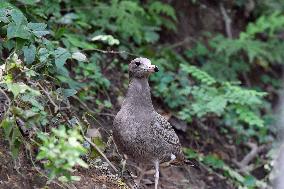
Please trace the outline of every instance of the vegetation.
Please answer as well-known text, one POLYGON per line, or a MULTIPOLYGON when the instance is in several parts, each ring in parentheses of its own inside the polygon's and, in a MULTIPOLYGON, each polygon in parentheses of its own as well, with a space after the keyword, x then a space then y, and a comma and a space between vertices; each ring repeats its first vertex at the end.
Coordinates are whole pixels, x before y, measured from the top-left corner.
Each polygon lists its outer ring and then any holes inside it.
MULTIPOLYGON (((116 112, 127 85, 127 62, 138 56, 148 57, 161 71, 150 77, 154 100, 164 111, 187 123, 187 130, 197 124, 205 129, 213 125, 216 132, 224 136, 223 140, 230 140, 231 144, 242 151, 239 155, 243 156, 249 152, 241 147, 252 142, 258 146, 271 145, 276 133, 270 126, 276 122, 273 110, 281 84, 279 69, 284 61, 283 49, 284 9, 284 2, 269 0, 262 1, 244 0, 236 0, 229 4, 218 4, 213 8, 224 20, 224 25, 231 28, 234 34, 214 30, 198 31, 195 38, 189 36, 181 42, 174 40, 174 36, 183 36, 179 27, 183 19, 187 19, 185 9, 179 14, 175 3, 170 4, 161 0, 149 0, 144 3, 137 0, 115 0, 103 1, 83 0, 62 1, 50 0, 41 1, 33 0, 20 0, 0 1, 0 87, 9 97, 8 108, 0 125, 2 134, 9 143, 11 154, 15 160, 23 149, 30 150, 38 167, 43 164, 49 179, 67 182, 78 180, 73 174, 76 166, 89 167, 81 158, 84 153, 95 150, 85 146, 84 138, 91 124, 98 125, 98 119, 109 120, 108 115, 116 112), (226 20, 228 15, 219 10, 219 6, 231 10, 230 16, 237 28, 233 28, 226 20), (252 9, 248 10, 249 3, 253 3, 252 9), (237 13, 242 15, 238 22, 237 13), (30 146, 38 150, 33 151, 30 146)), ((236 188, 256 188, 269 186, 271 182, 268 177, 271 167, 272 158, 267 148, 255 161, 251 162, 252 169, 242 172, 235 162, 223 159, 212 150, 197 149, 185 142, 187 158, 195 159, 213 172, 226 178, 236 188), (257 167, 265 167, 266 171, 258 178, 253 170, 257 167)), ((210 6, 210 1, 192 1, 186 3, 191 7, 199 7, 210 6)), ((192 140, 198 141, 203 132, 197 130, 192 140)))

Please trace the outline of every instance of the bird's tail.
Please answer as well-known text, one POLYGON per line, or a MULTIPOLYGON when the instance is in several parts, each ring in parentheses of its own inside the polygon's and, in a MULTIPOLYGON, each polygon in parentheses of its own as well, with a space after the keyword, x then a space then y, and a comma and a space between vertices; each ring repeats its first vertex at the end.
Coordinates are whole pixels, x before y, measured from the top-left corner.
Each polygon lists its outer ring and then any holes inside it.
POLYGON ((185 159, 184 162, 184 164, 192 167, 198 167, 199 166, 199 162, 197 160, 193 159, 191 160, 185 159))
POLYGON ((199 162, 197 160, 193 159, 189 160, 189 159, 184 158, 182 159, 177 159, 171 162, 170 164, 174 166, 178 166, 185 165, 192 167, 194 167, 198 168, 199 166, 199 162))

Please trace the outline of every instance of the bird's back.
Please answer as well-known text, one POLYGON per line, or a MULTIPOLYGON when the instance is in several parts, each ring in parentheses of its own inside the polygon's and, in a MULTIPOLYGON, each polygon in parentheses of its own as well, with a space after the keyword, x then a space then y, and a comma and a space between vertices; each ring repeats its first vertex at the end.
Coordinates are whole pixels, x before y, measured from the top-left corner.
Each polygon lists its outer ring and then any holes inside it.
POLYGON ((161 162, 165 161, 169 161, 174 156, 180 159, 182 155, 179 140, 176 134, 166 119, 154 111, 152 112, 148 112, 142 116, 141 112, 136 114, 127 110, 126 111, 123 107, 117 115, 114 121, 114 139, 120 152, 127 155, 131 160, 141 162, 146 162, 150 163, 158 159, 161 162))

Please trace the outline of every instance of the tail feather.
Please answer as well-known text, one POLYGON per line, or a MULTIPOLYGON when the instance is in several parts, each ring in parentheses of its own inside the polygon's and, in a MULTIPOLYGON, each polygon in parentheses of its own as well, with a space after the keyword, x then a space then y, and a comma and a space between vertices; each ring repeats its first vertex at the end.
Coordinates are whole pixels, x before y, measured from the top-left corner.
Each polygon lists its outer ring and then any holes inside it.
POLYGON ((185 158, 181 160, 179 159, 177 159, 171 162, 170 165, 177 166, 185 165, 198 168, 199 166, 199 162, 197 160, 193 159, 189 160, 190 159, 185 159, 185 158))

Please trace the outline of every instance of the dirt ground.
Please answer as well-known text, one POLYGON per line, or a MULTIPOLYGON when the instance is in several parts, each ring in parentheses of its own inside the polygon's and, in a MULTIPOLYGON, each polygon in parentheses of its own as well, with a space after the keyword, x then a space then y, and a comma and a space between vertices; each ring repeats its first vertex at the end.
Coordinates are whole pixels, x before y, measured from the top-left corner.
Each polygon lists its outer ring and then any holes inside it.
MULTIPOLYGON (((81 181, 66 185, 58 182, 54 183, 54 182, 49 183, 44 175, 44 171, 39 166, 38 162, 34 162, 34 157, 30 157, 30 153, 27 151, 21 151, 18 159, 14 160, 11 156, 9 150, 9 145, 0 134, 0 189, 20 189, 49 188, 53 189, 62 188, 103 189, 105 188, 110 189, 114 189, 127 188, 125 183, 131 183, 132 179, 129 179, 129 175, 124 176, 123 180, 118 179, 112 171, 108 168, 104 172, 102 169, 94 167, 89 169, 79 169, 73 174, 81 177, 81 181)), ((160 187, 163 189, 189 189, 187 188, 196 189, 229 189, 234 188, 229 182, 224 179, 219 177, 216 173, 211 172, 203 167, 171 167, 161 168, 160 181, 160 187)), ((144 177, 143 188, 153 188, 154 176, 152 173, 144 177)), ((179 136, 184 143, 187 139, 187 137, 183 136, 179 136)), ((113 162, 116 167, 120 168, 120 165, 115 162, 113 162)), ((218 141, 213 143, 218 145, 218 141)), ((229 153, 225 155, 229 157, 229 153)), ((204 145, 201 142, 200 145, 204 145)), ((203 148, 209 148, 208 146, 203 148)))

